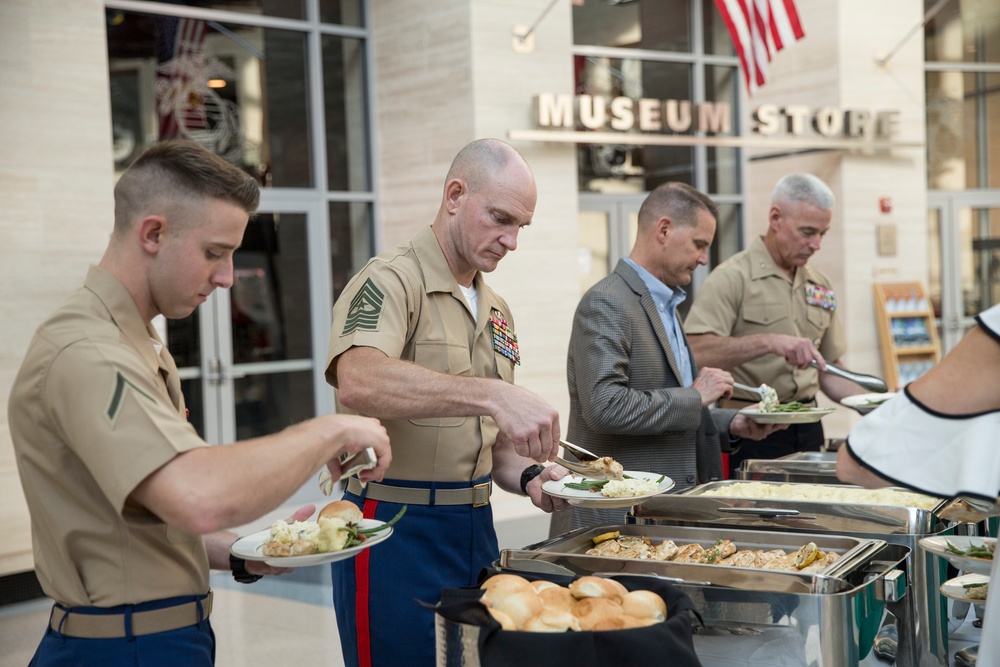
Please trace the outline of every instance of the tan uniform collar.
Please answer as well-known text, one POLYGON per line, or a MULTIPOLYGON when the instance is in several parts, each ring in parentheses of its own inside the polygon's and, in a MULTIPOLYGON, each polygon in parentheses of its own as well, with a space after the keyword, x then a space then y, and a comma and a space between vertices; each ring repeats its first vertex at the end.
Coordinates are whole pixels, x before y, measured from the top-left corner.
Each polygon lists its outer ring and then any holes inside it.
MULTIPOLYGON (((432 229, 429 225, 413 237, 411 244, 417 257, 424 276, 426 293, 441 292, 449 293, 464 303, 465 298, 448 264, 443 251, 432 229)), ((485 282, 481 272, 477 272, 472 283, 479 295, 479 312, 476 319, 480 323, 484 321, 482 315, 489 307, 489 303, 484 295, 485 282)), ((478 332, 482 327, 476 327, 478 332)))
POLYGON ((796 271, 794 280, 790 279, 786 273, 777 264, 764 242, 763 237, 758 236, 751 243, 748 249, 748 254, 750 262, 750 276, 753 281, 773 276, 778 276, 794 285, 804 282, 810 282, 817 283, 821 282, 811 267, 807 264, 798 268, 796 271))
POLYGON ((457 291, 457 284, 438 241, 429 225, 414 236, 411 242, 424 274, 426 290, 428 292, 446 292, 451 293, 457 291))
POLYGON ((127 289, 110 273, 98 266, 92 264, 84 281, 84 286, 93 293, 104 304, 115 323, 153 372, 161 368, 161 359, 150 342, 150 338, 162 343, 154 327, 144 322, 136 304, 127 289))

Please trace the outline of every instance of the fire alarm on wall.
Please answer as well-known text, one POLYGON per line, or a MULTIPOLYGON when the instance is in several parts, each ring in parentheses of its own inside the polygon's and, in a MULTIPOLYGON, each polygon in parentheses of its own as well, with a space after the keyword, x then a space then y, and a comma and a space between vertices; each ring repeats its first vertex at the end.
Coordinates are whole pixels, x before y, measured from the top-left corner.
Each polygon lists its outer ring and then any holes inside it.
POLYGON ((881 197, 879 200, 880 211, 883 213, 890 213, 892 210, 892 201, 890 197, 881 197))

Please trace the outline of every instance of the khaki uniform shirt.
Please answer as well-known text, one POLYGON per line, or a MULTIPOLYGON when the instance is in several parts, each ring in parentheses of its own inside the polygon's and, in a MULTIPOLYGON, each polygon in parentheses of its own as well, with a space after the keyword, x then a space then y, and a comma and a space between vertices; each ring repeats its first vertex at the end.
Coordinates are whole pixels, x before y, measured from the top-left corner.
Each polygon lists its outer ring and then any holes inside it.
POLYGON ((171 528, 130 498, 131 491, 147 476, 182 452, 206 445, 187 421, 176 366, 165 348, 158 357, 152 339, 160 342, 155 330, 143 321, 130 294, 115 278, 99 267, 91 267, 85 282, 36 332, 13 386, 8 405, 10 427, 16 459, 31 518, 35 568, 45 594, 64 605, 105 607, 208 592, 209 565, 202 537, 171 528))
MULTIPOLYGON (((374 257, 349 283, 333 308, 333 321, 326 376, 331 385, 337 387, 336 362, 340 355, 354 346, 374 347, 392 358, 412 362, 441 373, 513 381, 515 362, 503 353, 516 356, 516 338, 509 307, 477 274, 474 280, 479 307, 475 319, 429 226, 408 242, 374 257)), ((492 417, 463 417, 381 420, 389 434, 394 457, 386 478, 421 481, 468 481, 488 475, 492 469, 492 451, 498 430, 492 417)), ((338 412, 352 412, 338 402, 338 412)), ((412 392, 420 392, 420 387, 411 387, 412 392)))
MULTIPOLYGON (((759 236, 747 249, 736 254, 711 271, 698 290, 684 325, 686 335, 710 334, 733 337, 762 333, 777 333, 812 339, 825 359, 832 362, 840 358, 846 351, 846 339, 835 312, 836 304, 831 282, 825 275, 807 265, 798 268, 792 281, 777 264, 759 236)), ((732 369, 735 381, 756 387, 763 383, 775 389, 781 402, 812 400, 819 389, 818 370, 812 368, 798 369, 791 366, 781 355, 767 354, 732 369)), ((746 399, 758 400, 755 396, 746 399)))

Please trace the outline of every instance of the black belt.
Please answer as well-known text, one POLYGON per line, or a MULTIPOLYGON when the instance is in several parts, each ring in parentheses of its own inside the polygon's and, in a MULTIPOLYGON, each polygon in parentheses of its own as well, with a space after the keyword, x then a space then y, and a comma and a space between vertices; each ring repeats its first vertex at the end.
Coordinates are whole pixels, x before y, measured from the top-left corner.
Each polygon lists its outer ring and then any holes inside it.
POLYGON ((131 635, 138 636, 170 631, 198 624, 210 616, 213 602, 213 594, 210 590, 206 597, 199 601, 192 601, 173 606, 157 609, 109 614, 92 614, 76 612, 56 606, 53 607, 50 619, 50 626, 54 631, 67 636, 82 638, 123 638, 131 635), (130 617, 131 633, 127 632, 126 625, 130 617))
MULTIPOLYGON (((432 505, 432 489, 396 486, 368 481, 363 492, 359 479, 352 476, 347 483, 347 491, 356 495, 375 500, 404 504, 432 505)), ((492 486, 492 480, 466 488, 455 488, 433 489, 433 505, 470 505, 480 507, 488 505, 492 486)))

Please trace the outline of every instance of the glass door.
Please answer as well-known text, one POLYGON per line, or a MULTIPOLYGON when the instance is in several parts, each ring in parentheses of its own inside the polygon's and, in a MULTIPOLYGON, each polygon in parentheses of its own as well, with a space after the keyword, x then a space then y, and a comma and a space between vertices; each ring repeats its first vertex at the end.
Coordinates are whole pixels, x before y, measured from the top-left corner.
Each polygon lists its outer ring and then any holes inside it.
POLYGON ((975 315, 1000 301, 1000 194, 989 191, 970 192, 934 193, 929 195, 929 217, 931 236, 930 291, 938 321, 943 353, 947 353, 973 325, 975 315))
POLYGON ((326 235, 321 233, 319 207, 299 204, 284 207, 272 201, 249 222, 242 245, 234 255, 234 284, 230 290, 218 290, 188 319, 167 321, 167 342, 178 364, 192 424, 209 443, 220 444, 270 434, 330 409, 332 396, 316 360, 325 360, 330 302, 329 293, 317 294, 312 286, 330 284, 326 235))
MULTIPOLYGON (((639 210, 647 193, 613 195, 581 194, 579 198, 579 210, 580 294, 611 273, 620 259, 629 255, 636 240, 639 210)), ((684 287, 689 297, 678 307, 682 317, 686 317, 696 289, 706 277, 710 267, 700 265, 692 276, 692 284, 684 287)), ((720 229, 727 229, 728 220, 734 219, 736 207, 723 205, 720 212, 720 229)), ((714 264, 720 246, 725 244, 721 234, 717 233, 717 237, 710 255, 710 264, 714 264)))
POLYGON ((580 196, 579 217, 579 230, 580 294, 611 273, 621 258, 628 256, 636 239, 639 209, 646 195, 625 195, 613 196, 585 194, 580 196))

